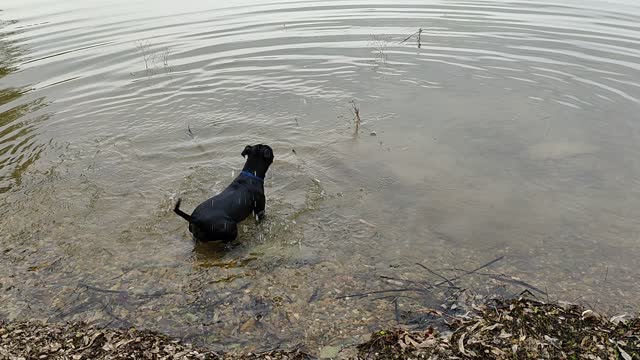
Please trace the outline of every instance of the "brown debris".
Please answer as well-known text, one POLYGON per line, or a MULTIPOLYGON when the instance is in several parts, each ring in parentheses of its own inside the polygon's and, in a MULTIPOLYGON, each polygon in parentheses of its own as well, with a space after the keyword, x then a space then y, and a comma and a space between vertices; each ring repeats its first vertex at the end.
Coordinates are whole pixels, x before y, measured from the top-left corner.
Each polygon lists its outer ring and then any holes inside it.
MULTIPOLYGON (((622 316, 616 316, 609 319, 595 312, 576 305, 562 306, 524 298, 506 301, 497 300, 490 304, 474 305, 471 310, 459 315, 447 315, 434 310, 430 311, 446 319, 449 329, 440 332, 432 328, 422 331, 413 331, 400 328, 388 331, 380 331, 373 334, 368 342, 354 347, 357 355, 340 352, 337 358, 378 359, 558 359, 640 359, 640 318, 628 319, 622 316)), ((55 324, 29 321, 25 322, 0 323, 0 359, 114 359, 119 358, 142 359, 214 359, 243 360, 274 359, 303 360, 316 358, 300 350, 286 351, 277 349, 265 352, 234 355, 218 353, 174 340, 160 333, 134 329, 109 329, 97 328, 83 323, 55 324)))
POLYGON ((83 359, 186 359, 209 360, 227 359, 232 360, 282 359, 295 360, 309 359, 309 356, 298 350, 288 352, 279 350, 255 354, 250 353, 238 356, 224 355, 175 340, 157 332, 138 330, 134 328, 126 329, 108 329, 94 327, 83 323, 65 324, 55 324, 27 321, 26 322, 0 323, 0 359, 72 359, 76 360, 83 359))
POLYGON ((373 334, 371 340, 364 344, 358 346, 360 359, 391 359, 412 358, 445 359, 451 358, 468 359, 480 358, 505 359, 640 359, 640 318, 625 321, 616 316, 609 320, 590 310, 574 305, 564 307, 556 304, 550 304, 528 299, 521 298, 516 300, 506 301, 498 301, 492 306, 478 307, 474 312, 454 317, 449 323, 452 332, 448 334, 439 334, 433 329, 421 332, 412 332, 403 330, 383 331, 373 334))
POLYGON ((68 324, 50 324, 30 321, 0 324, 0 359, 21 359, 54 358, 77 359, 104 359, 125 358, 148 359, 168 358, 185 359, 222 359, 218 354, 197 349, 188 344, 183 344, 157 332, 138 330, 134 328, 128 329, 103 329, 90 326, 82 323, 68 324))

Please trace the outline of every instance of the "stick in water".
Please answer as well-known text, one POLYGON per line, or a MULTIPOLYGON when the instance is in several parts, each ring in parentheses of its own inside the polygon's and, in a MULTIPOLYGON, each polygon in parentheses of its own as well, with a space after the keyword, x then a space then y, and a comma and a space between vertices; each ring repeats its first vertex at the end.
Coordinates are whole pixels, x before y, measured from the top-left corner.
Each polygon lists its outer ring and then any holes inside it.
POLYGON ((503 259, 504 257, 505 256, 501 256, 477 268, 459 275, 452 278, 447 281, 442 280, 444 281, 435 284, 434 287, 436 287, 448 282, 448 281, 452 282, 453 281, 461 278, 465 276, 470 275, 482 269, 492 265, 497 262, 503 259))

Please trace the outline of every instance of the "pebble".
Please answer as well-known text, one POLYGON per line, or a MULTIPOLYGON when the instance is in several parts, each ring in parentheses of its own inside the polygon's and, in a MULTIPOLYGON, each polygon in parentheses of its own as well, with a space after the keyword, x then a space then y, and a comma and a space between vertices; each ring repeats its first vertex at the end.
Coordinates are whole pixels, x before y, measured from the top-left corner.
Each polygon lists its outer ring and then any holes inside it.
POLYGON ((322 359, 329 359, 337 357, 340 351, 340 347, 336 346, 324 346, 320 351, 319 358, 322 359))

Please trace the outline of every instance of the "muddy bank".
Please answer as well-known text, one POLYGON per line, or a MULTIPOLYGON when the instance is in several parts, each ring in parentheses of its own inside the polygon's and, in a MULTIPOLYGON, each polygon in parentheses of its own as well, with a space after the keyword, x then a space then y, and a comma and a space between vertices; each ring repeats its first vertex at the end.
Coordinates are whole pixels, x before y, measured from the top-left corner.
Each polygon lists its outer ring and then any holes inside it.
POLYGON ((640 318, 628 316, 606 317, 580 306, 547 303, 525 298, 506 301, 497 300, 479 305, 473 303, 463 314, 451 315, 432 309, 424 309, 423 315, 430 317, 433 325, 419 332, 405 326, 375 332, 369 341, 361 344, 342 347, 326 347, 318 351, 310 351, 301 344, 298 348, 285 350, 276 349, 259 353, 221 353, 190 345, 157 332, 134 329, 107 329, 94 327, 83 323, 56 324, 26 321, 0 324, 0 359, 34 359, 38 358, 71 359, 107 359, 120 358, 153 359, 306 359, 326 358, 347 359, 398 359, 413 358, 436 359, 477 359, 481 358, 512 359, 640 359, 640 318))

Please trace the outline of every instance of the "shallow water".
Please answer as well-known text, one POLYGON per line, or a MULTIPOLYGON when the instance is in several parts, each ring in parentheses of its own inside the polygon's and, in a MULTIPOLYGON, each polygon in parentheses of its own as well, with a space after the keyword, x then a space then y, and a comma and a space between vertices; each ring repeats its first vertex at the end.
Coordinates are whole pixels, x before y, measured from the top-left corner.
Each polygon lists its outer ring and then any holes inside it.
POLYGON ((505 255, 492 269, 520 278, 548 292, 553 299, 580 301, 607 312, 637 312, 640 272, 638 238, 640 231, 640 7, 633 1, 358 1, 236 1, 230 6, 203 1, 164 3, 145 1, 4 1, 0 7, 0 241, 0 317, 81 320, 114 326, 137 325, 230 351, 241 345, 255 347, 304 343, 317 347, 354 342, 380 326, 394 324, 392 306, 385 301, 337 300, 337 296, 388 287, 379 275, 426 279, 416 261, 434 268, 471 267, 505 255), (277 155, 266 182, 268 220, 259 226, 247 220, 239 242, 229 247, 193 245, 183 220, 170 211, 178 195, 186 211, 227 185, 243 164, 240 153, 246 144, 271 143, 277 155), (363 123, 355 136, 351 100, 359 107, 363 123))

